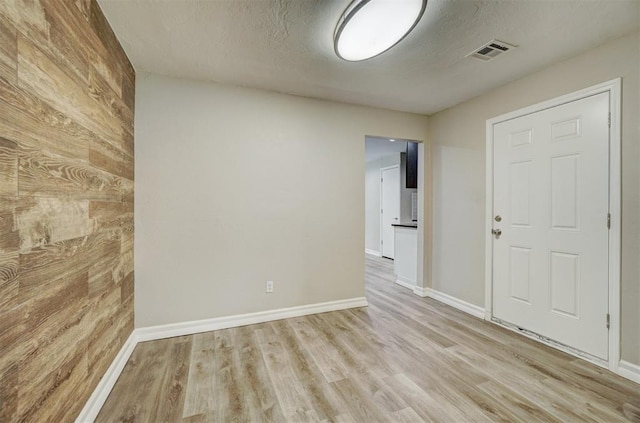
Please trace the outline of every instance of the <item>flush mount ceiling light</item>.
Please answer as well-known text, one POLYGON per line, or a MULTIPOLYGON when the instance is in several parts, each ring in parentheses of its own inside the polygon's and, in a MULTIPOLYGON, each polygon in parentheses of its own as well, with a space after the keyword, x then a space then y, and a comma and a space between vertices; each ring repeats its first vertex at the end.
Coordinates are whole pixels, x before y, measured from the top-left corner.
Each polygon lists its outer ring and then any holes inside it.
POLYGON ((339 21, 334 34, 334 47, 337 55, 341 58, 348 61, 362 61, 376 56, 388 50, 402 40, 415 27, 422 16, 426 6, 427 0, 354 0, 343 13, 339 21))

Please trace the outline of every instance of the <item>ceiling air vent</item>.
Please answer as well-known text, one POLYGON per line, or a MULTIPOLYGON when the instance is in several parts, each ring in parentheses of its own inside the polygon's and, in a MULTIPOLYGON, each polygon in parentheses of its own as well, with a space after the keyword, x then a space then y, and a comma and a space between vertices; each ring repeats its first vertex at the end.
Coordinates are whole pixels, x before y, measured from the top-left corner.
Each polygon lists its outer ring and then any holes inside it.
POLYGON ((513 45, 494 39, 487 43, 482 46, 466 56, 467 57, 473 57, 484 61, 488 61, 493 59, 498 56, 511 50, 518 46, 513 45))

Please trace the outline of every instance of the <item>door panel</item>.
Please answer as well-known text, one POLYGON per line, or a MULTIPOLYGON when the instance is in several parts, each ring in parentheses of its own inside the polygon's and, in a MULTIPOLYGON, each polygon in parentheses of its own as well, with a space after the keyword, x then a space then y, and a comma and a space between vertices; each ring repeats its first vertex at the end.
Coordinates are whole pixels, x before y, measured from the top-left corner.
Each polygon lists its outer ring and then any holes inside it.
POLYGON ((579 273, 580 269, 580 256, 576 254, 567 253, 552 251, 550 263, 551 307, 552 311, 558 313, 579 318, 579 304, 580 277, 579 273))
POLYGON ((522 161, 524 162, 512 163, 510 166, 510 176, 511 181, 510 190, 510 206, 512 225, 524 227, 530 227, 530 218, 531 214, 530 205, 530 183, 531 161, 522 161))
POLYGON ((510 286, 510 298, 521 301, 529 304, 531 303, 531 248, 514 247, 512 246, 510 250, 510 276, 509 280, 510 286))
POLYGON ((609 93, 603 93, 494 125, 494 214, 503 217, 500 222, 494 222, 494 228, 502 230, 502 236, 493 239, 493 315, 497 318, 605 360, 608 354, 608 331, 606 327, 606 316, 608 312, 608 230, 607 226, 609 162, 609 93))
POLYGON ((580 176, 580 154, 565 155, 567 156, 551 157, 551 221, 552 229, 559 230, 567 229, 572 230, 579 230, 579 218, 580 210, 579 206, 580 176))
POLYGON ((391 224, 399 223, 400 209, 400 171, 398 166, 381 169, 381 206, 382 204, 381 224, 382 256, 393 259, 395 254, 394 235, 394 228, 391 224))

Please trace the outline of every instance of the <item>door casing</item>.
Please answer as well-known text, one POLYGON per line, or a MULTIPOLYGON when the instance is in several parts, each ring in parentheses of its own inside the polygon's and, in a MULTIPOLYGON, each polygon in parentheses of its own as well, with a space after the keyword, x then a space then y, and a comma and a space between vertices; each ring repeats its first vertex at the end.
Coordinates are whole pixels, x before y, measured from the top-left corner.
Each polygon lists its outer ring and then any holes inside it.
MULTIPOLYGON (((610 324, 608 342, 608 360, 599 360, 592 357, 583 355, 576 351, 554 342, 531 334, 523 333, 525 335, 573 355, 587 360, 617 373, 620 360, 620 302, 621 282, 620 278, 621 266, 621 125, 621 79, 617 78, 600 84, 521 109, 487 120, 486 125, 486 190, 485 237, 485 320, 504 326, 502 322, 494 320, 492 302, 493 278, 493 247, 491 231, 493 227, 493 156, 493 128, 495 124, 551 108, 597 94, 610 92, 610 120, 609 207, 611 215, 611 227, 609 233, 609 292, 608 305, 610 317, 610 324)), ((514 327, 505 326, 515 331, 514 327)))

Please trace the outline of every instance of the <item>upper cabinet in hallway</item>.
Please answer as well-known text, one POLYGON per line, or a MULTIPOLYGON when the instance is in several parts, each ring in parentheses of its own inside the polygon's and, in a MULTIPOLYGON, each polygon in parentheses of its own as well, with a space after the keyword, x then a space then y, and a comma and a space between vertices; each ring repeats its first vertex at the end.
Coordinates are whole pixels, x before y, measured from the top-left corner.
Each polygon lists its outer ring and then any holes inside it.
POLYGON ((418 189, 418 143, 412 142, 407 142, 406 155, 406 164, 405 171, 406 179, 405 188, 410 189, 418 189))

